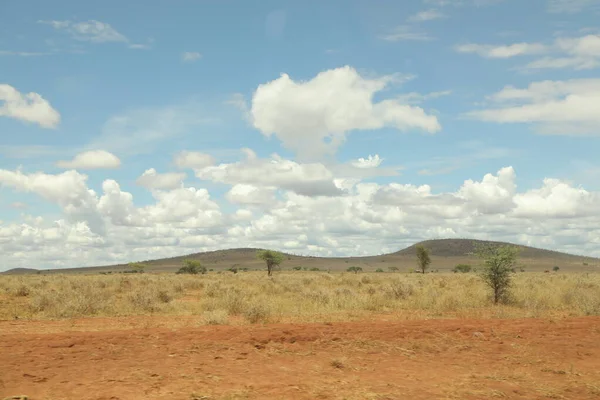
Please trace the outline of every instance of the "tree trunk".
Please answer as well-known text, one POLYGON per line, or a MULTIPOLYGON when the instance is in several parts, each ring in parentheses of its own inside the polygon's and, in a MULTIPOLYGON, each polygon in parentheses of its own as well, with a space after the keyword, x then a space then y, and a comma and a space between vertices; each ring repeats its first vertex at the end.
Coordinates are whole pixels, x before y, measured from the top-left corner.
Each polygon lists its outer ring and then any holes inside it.
POLYGON ((271 263, 267 263, 268 272, 268 276, 272 276, 272 267, 271 263))

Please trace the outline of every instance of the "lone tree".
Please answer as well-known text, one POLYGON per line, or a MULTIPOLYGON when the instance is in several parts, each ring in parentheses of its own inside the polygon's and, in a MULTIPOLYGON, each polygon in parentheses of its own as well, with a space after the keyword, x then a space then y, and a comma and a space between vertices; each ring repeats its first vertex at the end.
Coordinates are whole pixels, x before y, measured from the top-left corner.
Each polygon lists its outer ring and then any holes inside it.
POLYGON ((177 272, 177 274, 206 274, 207 270, 206 267, 202 266, 200 262, 196 260, 189 260, 189 259, 184 261, 184 266, 180 268, 177 272))
POLYGON ((509 299, 509 292, 511 284, 513 271, 514 271, 520 249, 515 246, 496 246, 488 244, 477 246, 474 254, 484 261, 484 265, 481 272, 481 276, 485 283, 492 289, 494 304, 505 302, 509 299))
POLYGON ((259 250, 257 253, 257 257, 262 260, 266 262, 268 274, 268 277, 272 275, 273 268, 280 265, 284 261, 285 257, 284 255, 278 252, 270 250, 259 250))
POLYGON ((556 266, 554 266, 553 269, 554 272, 558 272, 560 269, 560 267, 556 266))
POLYGON ((347 272, 355 272, 353 273, 358 274, 358 272, 362 272, 363 269, 360 267, 354 266, 350 266, 352 267, 347 268, 347 272))
POLYGON ((418 266, 421 272, 424 274, 431 263, 430 255, 429 253, 429 249, 422 245, 418 245, 416 248, 416 253, 418 260, 418 266))

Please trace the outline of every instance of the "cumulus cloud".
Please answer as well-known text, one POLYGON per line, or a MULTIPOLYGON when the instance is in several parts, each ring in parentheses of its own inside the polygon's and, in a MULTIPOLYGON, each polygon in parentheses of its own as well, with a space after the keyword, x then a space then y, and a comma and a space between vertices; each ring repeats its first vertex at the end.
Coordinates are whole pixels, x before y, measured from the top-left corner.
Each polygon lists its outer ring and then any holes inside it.
POLYGON ((13 87, 7 84, 0 84, 0 117, 3 116, 20 120, 24 122, 37 124, 44 128, 56 128, 60 122, 60 114, 50 104, 50 103, 39 94, 34 92, 23 94, 13 87))
POLYGON ((375 156, 369 155, 368 158, 360 158, 352 162, 352 165, 358 168, 375 168, 379 166, 383 161, 384 160, 378 156, 380 155, 376 154, 375 156))
POLYGON ((190 151, 182 151, 175 156, 174 161, 175 165, 179 168, 184 169, 192 169, 196 168, 201 169, 213 165, 215 162, 214 158, 210 155, 205 153, 190 151))
POLYGON ((0 170, 0 186, 10 187, 20 191, 35 193, 47 200, 60 206, 67 217, 72 221, 85 221, 93 232, 104 233, 104 223, 97 213, 97 197, 95 192, 87 187, 87 181, 88 177, 73 170, 55 175, 41 173, 25 174, 20 171, 0 170))
POLYGON ((302 158, 313 158, 334 153, 344 141, 347 133, 354 130, 370 130, 391 127, 402 131, 413 130, 420 130, 432 133, 439 131, 441 127, 436 117, 428 114, 421 108, 403 104, 396 100, 389 99, 374 103, 373 96, 384 89, 393 81, 394 77, 370 78, 361 77, 356 70, 348 66, 322 72, 307 82, 296 82, 286 74, 275 80, 259 86, 252 97, 251 115, 254 127, 268 137, 275 135, 285 147, 296 152, 302 158))
POLYGON ((321 163, 305 163, 301 164, 275 155, 270 159, 259 159, 253 151, 245 149, 247 156, 246 160, 234 163, 227 163, 195 169, 195 174, 197 178, 234 185, 244 184, 270 188, 279 188, 292 191, 299 194, 310 196, 335 196, 343 193, 334 183, 334 177, 331 171, 321 163))
POLYGON ((186 176, 186 173, 165 173, 159 174, 154 168, 150 168, 143 173, 135 182, 139 185, 145 187, 149 189, 174 189, 181 186, 186 176))
POLYGON ((539 132, 553 134, 584 134, 599 135, 598 127, 600 123, 600 79, 581 79, 581 80, 533 82, 526 89, 519 89, 509 85, 488 98, 497 106, 468 113, 467 116, 485 121, 501 123, 528 123, 537 124, 539 132))
POLYGON ((59 161, 55 164, 60 168, 69 169, 91 170, 96 169, 113 169, 118 168, 122 165, 120 159, 112 153, 102 150, 91 150, 93 151, 88 151, 77 154, 72 160, 66 161, 59 161))
MULTIPOLYGON (((226 214, 206 189, 186 187, 152 191, 154 202, 138 207, 133 196, 113 180, 104 180, 100 197, 86 186, 87 177, 72 170, 56 175, 0 170, 0 184, 18 191, 32 192, 61 207, 65 217, 55 221, 48 221, 40 217, 27 217, 17 223, 0 224, 0 250, 5 255, 3 268, 20 266, 59 267, 110 264, 180 255, 190 252, 239 247, 265 247, 316 255, 366 255, 394 251, 420 240, 442 237, 468 237, 482 239, 503 240, 542 247, 600 256, 600 193, 587 190, 553 178, 547 178, 538 186, 519 191, 516 185, 516 172, 511 166, 478 178, 466 179, 456 190, 437 193, 428 185, 416 185, 396 181, 385 184, 356 181, 349 185, 342 196, 314 196, 296 193, 293 188, 237 181, 238 172, 227 174, 230 188, 225 197, 232 205, 226 214), (94 218, 98 218, 106 229, 100 230, 94 228, 94 218)), ((283 173, 282 165, 293 171, 292 176, 303 170, 304 165, 281 164, 281 159, 261 160, 248 151, 249 160, 262 167, 273 162, 270 181, 286 182, 290 176, 283 173)), ((331 176, 320 172, 316 176, 331 176)), ((235 164, 233 171, 243 165, 235 164)))
POLYGON ((228 201, 234 204, 246 206, 271 206, 277 202, 276 193, 276 188, 272 187, 264 187, 245 184, 236 184, 225 194, 228 201))

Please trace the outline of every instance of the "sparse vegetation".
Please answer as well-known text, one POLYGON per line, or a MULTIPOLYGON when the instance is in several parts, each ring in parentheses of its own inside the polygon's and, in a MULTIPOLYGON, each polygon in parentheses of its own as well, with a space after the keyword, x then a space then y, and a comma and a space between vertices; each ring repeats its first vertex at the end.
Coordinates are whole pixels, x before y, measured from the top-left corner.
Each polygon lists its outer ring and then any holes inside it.
POLYGON ((592 273, 549 274, 539 273, 516 274, 511 278, 511 302, 490 308, 489 297, 490 290, 487 282, 472 274, 432 274, 426 277, 421 274, 341 273, 306 272, 300 273, 289 271, 280 274, 267 281, 261 279, 261 272, 210 274, 200 277, 194 274, 60 275, 0 276, 0 319, 23 319, 68 318, 94 316, 162 315, 196 315, 198 323, 224 324, 231 318, 239 323, 257 323, 287 321, 312 322, 335 319, 340 320, 355 319, 367 313, 394 312, 406 318, 440 317, 467 317, 498 316, 505 318, 530 316, 535 317, 559 315, 600 315, 600 274, 592 273))
POLYGON ((399 268, 394 266, 390 266, 389 268, 388 266, 388 271, 391 272, 398 272, 399 270, 399 268))
POLYGON ((267 266, 268 276, 272 276, 273 269, 278 266, 283 262, 285 258, 283 254, 275 251, 269 250, 261 250, 257 252, 257 257, 265 262, 267 266))
POLYGON ((431 263, 430 255, 430 251, 423 245, 417 245, 416 248, 416 252, 418 263, 418 267, 420 271, 424 274, 428 268, 431 263))

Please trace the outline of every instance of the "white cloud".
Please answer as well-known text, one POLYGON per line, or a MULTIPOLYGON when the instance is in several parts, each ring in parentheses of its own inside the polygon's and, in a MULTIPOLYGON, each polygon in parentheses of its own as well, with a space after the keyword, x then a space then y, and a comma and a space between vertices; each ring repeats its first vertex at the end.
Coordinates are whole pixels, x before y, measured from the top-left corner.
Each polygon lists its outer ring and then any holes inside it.
POLYGON ((552 44, 532 43, 518 43, 507 45, 464 44, 455 47, 456 51, 463 53, 474 53, 486 58, 510 58, 518 56, 525 56, 538 55, 546 53, 549 55, 530 62, 521 68, 524 70, 572 68, 576 70, 594 69, 600 66, 600 35, 596 34, 589 34, 581 37, 557 37, 552 44))
POLYGON ((184 180, 187 174, 183 173, 165 173, 159 174, 154 168, 150 168, 143 173, 135 182, 139 185, 145 187, 149 189, 174 189, 182 186, 184 180))
POLYGON ((56 128, 60 122, 60 114, 40 94, 32 92, 25 94, 21 93, 13 87, 7 84, 0 84, 0 116, 3 116, 20 120, 29 123, 34 123, 44 128, 56 128))
POLYGON ((380 155, 376 154, 375 156, 369 155, 368 158, 360 158, 352 162, 352 165, 358 168, 375 168, 379 166, 383 161, 384 160, 378 156, 380 155))
POLYGON ((490 100, 499 104, 498 107, 469 112, 466 116, 486 121, 501 123, 530 123, 537 124, 541 133, 563 134, 583 134, 598 135, 600 123, 600 79, 584 79, 582 80, 534 82, 525 89, 518 89, 511 86, 507 86, 499 92, 490 96, 490 100))
POLYGON ((429 9, 418 13, 409 17, 409 21, 412 22, 422 22, 427 21, 444 18, 445 16, 444 14, 437 10, 433 9, 429 9))
POLYGON ((253 96, 251 109, 253 125, 267 137, 275 135, 285 147, 294 151, 302 158, 318 158, 327 154, 333 154, 344 141, 347 133, 353 130, 369 130, 378 129, 388 126, 404 131, 409 130, 423 130, 430 133, 438 132, 441 127, 436 117, 428 114, 421 108, 403 104, 396 100, 389 99, 374 103, 373 96, 388 86, 395 78, 391 76, 371 79, 360 76, 355 69, 348 66, 322 72, 307 82, 295 82, 286 74, 275 80, 259 86, 253 96))
POLYGON ((508 58, 525 55, 544 53, 547 49, 545 45, 538 43, 516 43, 509 45, 497 45, 465 44, 456 46, 456 50, 461 53, 475 53, 486 58, 508 58))
POLYGON ((72 221, 85 221, 94 232, 104 232, 104 224, 96 211, 97 197, 95 192, 87 187, 87 176, 73 170, 55 175, 43 173, 25 174, 20 171, 0 170, 0 186, 12 187, 18 191, 22 191, 35 193, 47 200, 60 206, 67 217, 72 221))
POLYGON ((120 42, 128 42, 127 37, 120 33, 109 24, 95 20, 91 20, 80 22, 75 22, 67 20, 61 21, 57 21, 38 21, 41 23, 45 23, 50 25, 57 30, 63 30, 69 33, 74 39, 82 41, 87 41, 95 43, 120 42))
POLYGON ((276 193, 276 189, 273 187, 264 187, 245 184, 236 184, 227 192, 226 197, 230 203, 246 206, 271 206, 277 202, 276 193))
MULTIPOLYGON (((86 185, 86 176, 73 171, 55 175, 0 170, 1 185, 35 193, 61 206, 66 218, 54 222, 31 216, 17 223, 0 224, 0 251, 5 255, 3 268, 32 265, 40 268, 111 264, 179 255, 191 252, 240 247, 266 247, 316 255, 364 255, 391 252, 420 240, 440 237, 462 237, 508 241, 560 250, 600 256, 600 194, 551 178, 545 179, 539 187, 519 192, 516 185, 516 174, 513 168, 506 167, 493 174, 487 174, 480 179, 468 179, 454 191, 434 193, 430 186, 396 182, 385 184, 355 182, 347 186, 343 196, 306 196, 285 188, 248 183, 233 183, 225 197, 235 207, 226 215, 205 189, 182 187, 169 191, 153 190, 154 203, 139 208, 132 194, 124 191, 116 181, 106 179, 102 186, 103 194, 99 198, 86 185), (93 229, 95 217, 106 229, 93 229)), ((305 164, 299 164, 297 169, 304 170, 305 164)), ((255 157, 252 162, 264 163, 255 157)))
POLYGON ((71 161, 59 161, 55 164, 60 168, 71 169, 89 170, 96 169, 113 169, 118 168, 122 165, 120 159, 112 153, 102 150, 92 150, 77 154, 71 161))
POLYGON ((233 185, 242 184, 271 188, 279 188, 292 191, 296 193, 308 196, 335 196, 343 193, 335 184, 332 172, 320 163, 308 163, 300 164, 296 162, 283 159, 275 154, 270 160, 258 159, 252 150, 246 149, 247 159, 236 163, 222 164, 195 169, 196 176, 201 179, 224 183, 233 185))
POLYGON ((198 52, 183 52, 181 56, 182 61, 187 62, 192 62, 196 61, 202 57, 202 55, 198 52))
POLYGON ((426 33, 418 30, 414 27, 409 25, 399 25, 389 32, 380 36, 380 39, 387 41, 395 42, 400 41, 429 41, 435 39, 426 33))
POLYGON ((192 169, 196 168, 201 169, 213 165, 215 162, 214 158, 211 155, 199 152, 189 151, 182 151, 175 156, 174 162, 177 167, 183 169, 192 169))

